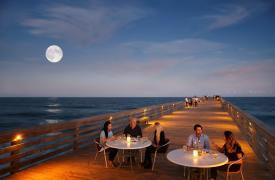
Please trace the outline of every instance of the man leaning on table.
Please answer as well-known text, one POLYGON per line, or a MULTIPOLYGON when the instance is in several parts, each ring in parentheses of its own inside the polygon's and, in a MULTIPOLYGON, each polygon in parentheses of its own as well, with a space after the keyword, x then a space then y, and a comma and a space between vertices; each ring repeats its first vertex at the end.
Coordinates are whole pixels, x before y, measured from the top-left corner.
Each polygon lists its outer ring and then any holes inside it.
POLYGON ((187 149, 197 148, 206 149, 210 149, 209 140, 208 136, 203 133, 203 128, 200 124, 196 124, 195 126, 194 124, 194 132, 193 134, 189 136, 187 144, 187 149))

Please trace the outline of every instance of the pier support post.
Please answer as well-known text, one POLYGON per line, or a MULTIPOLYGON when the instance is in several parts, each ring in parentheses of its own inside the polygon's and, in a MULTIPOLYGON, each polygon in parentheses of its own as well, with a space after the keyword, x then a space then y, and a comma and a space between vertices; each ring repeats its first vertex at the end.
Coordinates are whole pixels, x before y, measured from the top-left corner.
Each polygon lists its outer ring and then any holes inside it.
POLYGON ((74 138, 75 140, 74 141, 73 150, 77 150, 78 148, 78 143, 79 131, 79 127, 78 125, 75 129, 74 138))

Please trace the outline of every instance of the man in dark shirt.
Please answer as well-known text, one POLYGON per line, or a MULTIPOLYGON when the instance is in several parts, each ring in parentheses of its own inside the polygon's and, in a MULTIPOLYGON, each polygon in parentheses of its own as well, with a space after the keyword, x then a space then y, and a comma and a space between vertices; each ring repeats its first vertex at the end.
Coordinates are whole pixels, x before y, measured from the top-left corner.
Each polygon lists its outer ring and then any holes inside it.
MULTIPOLYGON (((131 137, 135 137, 139 136, 142 137, 142 132, 140 126, 137 125, 137 119, 135 118, 131 118, 130 121, 129 126, 128 124, 124 130, 124 133, 123 134, 127 135, 125 136, 130 135, 131 137)), ((135 162, 135 156, 137 155, 138 151, 136 150, 132 150, 131 153, 127 159, 127 163, 131 162, 130 161, 130 156, 132 160, 133 161, 135 162)))
POLYGON ((140 126, 137 125, 137 120, 136 118, 132 118, 130 121, 130 124, 127 126, 126 127, 124 130, 124 133, 127 137, 128 133, 131 137, 135 137, 139 136, 142 137, 142 132, 140 126))

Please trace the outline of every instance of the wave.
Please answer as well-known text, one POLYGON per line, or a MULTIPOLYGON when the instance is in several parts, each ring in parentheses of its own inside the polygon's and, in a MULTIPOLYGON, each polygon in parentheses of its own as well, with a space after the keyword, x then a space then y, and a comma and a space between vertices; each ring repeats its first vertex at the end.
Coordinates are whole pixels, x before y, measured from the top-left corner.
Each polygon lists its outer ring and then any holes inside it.
POLYGON ((57 107, 61 105, 59 104, 50 104, 45 106, 49 107, 57 107))
POLYGON ((54 119, 47 119, 44 121, 39 123, 42 125, 47 124, 55 124, 61 122, 62 122, 62 120, 54 119))
POLYGON ((77 109, 91 109, 98 108, 94 105, 73 105, 71 106, 63 106, 64 108, 77 109))
POLYGON ((63 111, 60 109, 48 109, 45 111, 52 113, 58 113, 63 111))
POLYGON ((46 120, 45 120, 48 124, 52 124, 61 122, 62 120, 48 119, 46 120))

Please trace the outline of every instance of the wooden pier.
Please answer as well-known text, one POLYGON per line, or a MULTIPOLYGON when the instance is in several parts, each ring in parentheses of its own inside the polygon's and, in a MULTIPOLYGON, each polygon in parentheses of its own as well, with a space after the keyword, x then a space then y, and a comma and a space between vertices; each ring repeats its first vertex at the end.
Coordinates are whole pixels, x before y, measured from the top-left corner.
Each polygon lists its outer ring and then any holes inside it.
MULTIPOLYGON (((149 121, 150 125, 156 121, 160 122, 164 128, 167 137, 172 143, 168 150, 179 148, 186 143, 188 137, 193 131, 193 125, 197 123, 201 124, 204 128, 204 132, 210 137, 210 140, 222 145, 224 141, 223 134, 224 130, 229 130, 234 133, 241 145, 246 155, 244 169, 244 175, 246 180, 269 180, 274 179, 274 172, 270 163, 272 156, 268 155, 267 160, 263 160, 263 155, 258 153, 259 148, 255 151, 251 148, 254 147, 253 141, 249 140, 247 134, 238 128, 241 124, 232 119, 232 113, 229 114, 224 106, 230 106, 223 102, 210 100, 202 103, 196 108, 185 109, 182 102, 168 104, 143 108, 129 112, 119 113, 108 115, 99 116, 94 119, 87 119, 65 123, 61 125, 50 125, 38 132, 36 128, 24 131, 0 134, 0 141, 2 144, 12 142, 12 145, 0 150, 0 155, 9 154, 9 156, 2 156, 5 158, 0 159, 0 163, 5 163, 9 165, 1 170, 1 174, 7 174, 6 179, 29 179, 27 180, 37 179, 113 179, 183 179, 183 167, 171 163, 166 159, 157 159, 155 171, 145 170, 140 167, 135 167, 133 171, 128 168, 105 168, 103 157, 94 162, 95 149, 91 139, 99 133, 91 130, 100 129, 103 123, 98 123, 99 120, 105 119, 111 119, 116 122, 115 127, 117 132, 123 129, 127 123, 130 116, 135 116, 144 122, 149 121), (23 147, 28 147, 34 144, 40 144, 44 143, 46 148, 40 148, 29 149, 22 151, 23 147), (45 144, 46 142, 50 142, 57 138, 63 138, 68 135, 72 138, 51 144, 45 144), (23 161, 20 158, 27 156, 27 152, 32 152, 39 155, 23 161), (58 146, 54 151, 42 153, 42 152, 58 146), (17 133, 23 136, 16 139, 12 139, 17 133), (42 138, 35 139, 30 139, 33 136, 39 136, 43 135, 42 138), (56 155, 61 155, 49 160, 47 159, 56 155), (24 142, 24 138, 29 138, 29 140, 24 142), (63 155, 59 154, 63 152, 67 152, 63 155), (27 167, 28 163, 33 166, 27 167), (55 133, 63 131, 61 134, 55 133), (41 160, 47 160, 42 163, 41 160), (71 144, 68 146, 60 146, 71 144), (48 136, 44 137, 46 133, 48 136)), ((143 130, 144 134, 149 136, 153 130, 152 126, 146 125, 143 130)), ((272 155, 275 152, 267 152, 272 155)), ((269 140, 273 136, 268 136, 269 140)), ((223 178, 220 174, 219 179, 223 178)), ((272 140, 274 143, 274 136, 272 140)))

